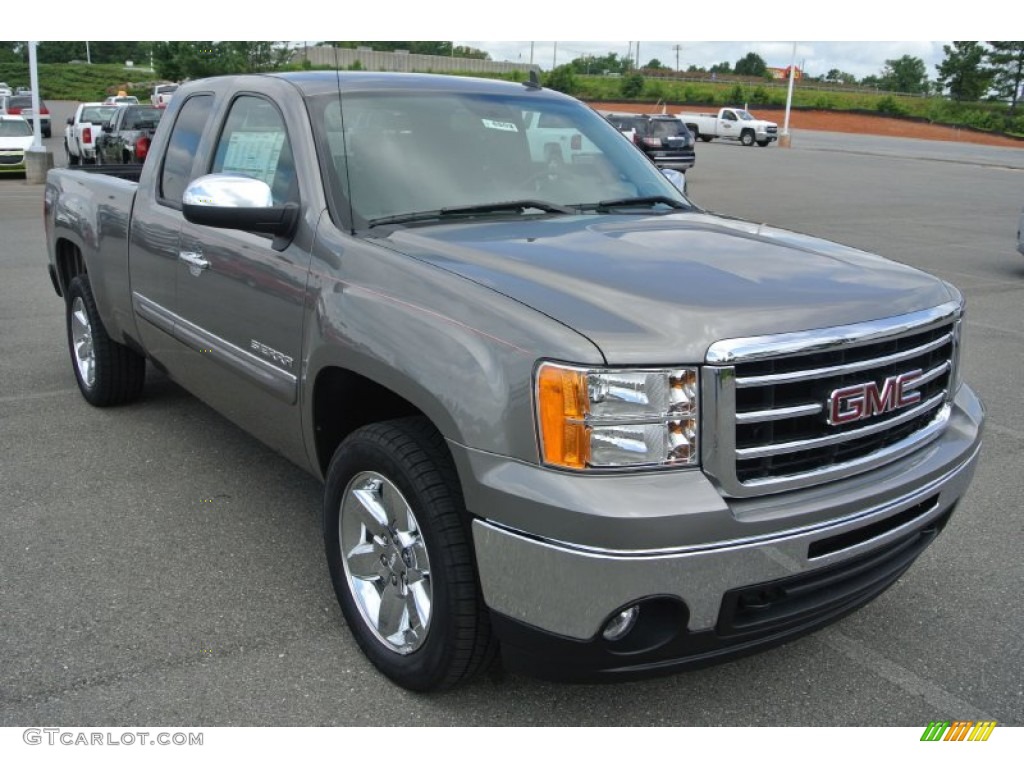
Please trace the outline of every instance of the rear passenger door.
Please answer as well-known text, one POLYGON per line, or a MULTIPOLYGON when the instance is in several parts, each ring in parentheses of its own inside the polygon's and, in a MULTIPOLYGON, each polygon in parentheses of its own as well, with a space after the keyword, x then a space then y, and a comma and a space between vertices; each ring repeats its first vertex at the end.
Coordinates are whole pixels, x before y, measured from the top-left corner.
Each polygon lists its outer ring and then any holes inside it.
POLYGON ((182 222, 182 199, 185 188, 194 175, 201 142, 212 114, 214 97, 212 93, 199 93, 189 97, 175 115, 170 137, 154 182, 150 184, 140 184, 133 212, 130 233, 130 269, 132 296, 139 334, 147 351, 174 375, 182 362, 180 346, 174 340, 175 314, 177 310, 176 282, 180 255, 179 240, 182 222))
MULTIPOLYGON (((283 436, 302 440, 296 431, 300 420, 291 412, 297 404, 305 292, 310 252, 292 242, 278 251, 271 236, 236 230, 214 228, 183 221, 176 277, 178 315, 175 336, 190 349, 189 364, 177 374, 189 389, 254 433, 277 446, 283 436)), ((279 106, 265 95, 242 93, 232 98, 211 149, 208 172, 241 174, 261 179, 270 185, 275 204, 301 203, 292 139, 279 106)))

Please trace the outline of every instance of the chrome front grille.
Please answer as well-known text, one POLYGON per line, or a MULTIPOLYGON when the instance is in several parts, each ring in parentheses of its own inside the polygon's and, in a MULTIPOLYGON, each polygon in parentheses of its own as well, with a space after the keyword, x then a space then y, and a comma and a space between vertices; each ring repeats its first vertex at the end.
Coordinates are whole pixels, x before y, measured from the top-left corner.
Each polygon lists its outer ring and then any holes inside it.
POLYGON ((704 374, 705 403, 704 424, 714 424, 713 430, 705 430, 704 467, 728 495, 747 496, 813 485, 860 472, 906 454, 935 438, 948 418, 959 339, 960 305, 954 303, 911 315, 838 328, 766 337, 730 340, 711 345, 704 374), (839 421, 858 409, 865 411, 847 421, 839 421), (903 402, 897 401, 904 388, 908 394, 903 402))

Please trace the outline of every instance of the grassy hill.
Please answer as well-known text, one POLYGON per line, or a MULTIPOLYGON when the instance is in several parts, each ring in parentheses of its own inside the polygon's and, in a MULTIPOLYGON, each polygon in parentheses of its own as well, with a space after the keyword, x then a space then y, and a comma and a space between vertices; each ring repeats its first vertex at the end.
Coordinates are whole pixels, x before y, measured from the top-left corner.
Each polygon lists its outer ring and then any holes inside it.
MULTIPOLYGON (((128 69, 120 65, 106 64, 38 64, 38 71, 41 95, 44 99, 57 100, 88 101, 102 100, 111 90, 116 92, 117 87, 127 83, 148 83, 157 79, 153 73, 146 70, 128 69)), ((0 63, 0 80, 12 86, 29 85, 28 64, 0 63)), ((141 97, 148 97, 149 88, 142 86, 128 89, 129 93, 141 97)))

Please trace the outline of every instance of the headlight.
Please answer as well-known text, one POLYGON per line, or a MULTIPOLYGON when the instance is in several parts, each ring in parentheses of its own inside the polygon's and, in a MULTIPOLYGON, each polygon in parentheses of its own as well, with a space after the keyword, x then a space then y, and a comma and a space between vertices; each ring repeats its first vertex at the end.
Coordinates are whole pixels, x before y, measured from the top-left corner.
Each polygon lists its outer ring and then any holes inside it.
POLYGON ((572 469, 669 466, 695 466, 698 462, 698 377, 696 368, 621 370, 580 368, 545 362, 538 367, 536 377, 536 397, 542 458, 546 464, 572 469))

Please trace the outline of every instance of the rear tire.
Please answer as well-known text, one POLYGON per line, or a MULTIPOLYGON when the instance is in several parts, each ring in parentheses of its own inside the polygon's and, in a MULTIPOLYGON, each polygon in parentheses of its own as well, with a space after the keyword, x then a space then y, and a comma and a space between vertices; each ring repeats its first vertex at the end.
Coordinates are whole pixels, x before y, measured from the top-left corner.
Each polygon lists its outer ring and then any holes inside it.
POLYGON ((88 276, 82 273, 72 280, 67 291, 66 322, 69 350, 76 379, 83 397, 93 406, 104 407, 124 404, 139 399, 145 380, 145 357, 131 349, 112 340, 103 326, 91 289, 88 276))
POLYGON ((700 134, 699 137, 702 141, 707 142, 711 142, 713 138, 713 136, 705 134, 700 134))
POLYGON ((496 645, 477 580, 473 550, 460 486, 445 440, 424 417, 411 417, 368 425, 353 432, 339 445, 327 473, 323 519, 323 532, 329 569, 340 607, 357 644, 376 667, 395 683, 413 691, 446 690, 467 680, 487 666, 495 655, 496 645))
POLYGON ((743 145, 748 147, 753 145, 755 141, 755 136, 753 131, 748 130, 744 130, 741 135, 740 140, 743 145))

